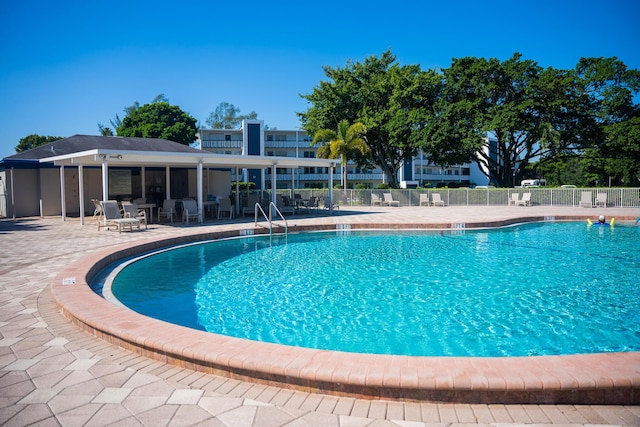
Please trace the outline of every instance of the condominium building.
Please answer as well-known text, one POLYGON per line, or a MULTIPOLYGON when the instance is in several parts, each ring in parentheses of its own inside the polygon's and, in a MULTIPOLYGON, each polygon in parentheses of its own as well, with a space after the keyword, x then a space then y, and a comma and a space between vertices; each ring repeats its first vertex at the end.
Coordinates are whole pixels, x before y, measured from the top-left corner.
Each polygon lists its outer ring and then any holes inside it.
MULTIPOLYGON (((198 133, 198 141, 201 149, 219 154, 273 156, 282 157, 315 158, 318 147, 310 145, 313 137, 302 130, 282 130, 265 128, 263 120, 245 120, 240 129, 201 129, 198 133)), ((473 184, 484 185, 489 181, 474 163, 446 167, 433 164, 424 153, 420 152, 416 157, 406 162, 399 172, 398 180, 406 187, 422 186, 427 187, 466 187, 473 184)), ((296 169, 276 168, 276 184, 278 189, 297 188, 325 188, 328 182, 328 168, 312 167, 302 167, 296 169)), ((352 188, 359 184, 363 185, 367 188, 375 188, 378 184, 385 183, 387 179, 380 168, 366 169, 359 168, 354 164, 348 164, 348 186, 352 188)), ((270 169, 258 170, 243 169, 238 176, 240 182, 253 182, 258 189, 270 188, 272 180, 270 169)), ((338 167, 334 172, 333 183, 341 183, 342 173, 338 167)))

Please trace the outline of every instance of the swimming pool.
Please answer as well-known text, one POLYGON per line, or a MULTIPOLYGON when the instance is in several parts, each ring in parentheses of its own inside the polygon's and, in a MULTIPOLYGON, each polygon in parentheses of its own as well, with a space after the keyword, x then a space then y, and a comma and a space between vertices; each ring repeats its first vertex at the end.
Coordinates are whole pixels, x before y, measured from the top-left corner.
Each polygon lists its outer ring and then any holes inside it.
POLYGON ((137 312, 189 327, 249 339, 314 348, 373 353, 423 355, 504 356, 631 351, 640 349, 638 277, 638 228, 618 226, 612 229, 580 223, 528 224, 501 230, 453 232, 342 232, 290 235, 287 244, 269 244, 269 238, 235 239, 185 247, 142 258, 123 268, 110 287, 119 300, 137 312))

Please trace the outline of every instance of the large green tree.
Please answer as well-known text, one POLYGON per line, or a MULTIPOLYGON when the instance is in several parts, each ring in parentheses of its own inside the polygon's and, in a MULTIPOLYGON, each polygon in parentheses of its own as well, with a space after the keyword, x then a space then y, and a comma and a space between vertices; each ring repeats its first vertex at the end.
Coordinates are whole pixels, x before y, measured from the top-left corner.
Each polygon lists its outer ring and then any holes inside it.
POLYGON ((511 186, 519 182, 528 166, 541 158, 548 159, 579 149, 595 130, 593 119, 589 113, 589 101, 581 95, 579 80, 572 70, 543 69, 531 60, 522 60, 520 54, 515 54, 506 61, 468 57, 453 60, 451 67, 443 71, 445 86, 443 93, 437 104, 437 112, 422 134, 422 147, 433 162, 447 165, 475 161, 483 169, 489 172, 490 179, 500 186, 511 186))
POLYGON ((194 142, 197 129, 197 120, 184 112, 177 106, 172 106, 167 102, 161 101, 144 105, 132 111, 122 120, 122 124, 117 129, 117 135, 123 136, 166 139, 186 145, 189 145, 194 142))
POLYGON ((581 79, 584 92, 591 102, 591 110, 599 129, 598 138, 594 139, 583 157, 583 162, 589 178, 590 184, 610 182, 615 185, 634 186, 640 184, 640 106, 634 102, 640 90, 640 71, 627 68, 625 64, 615 58, 582 58, 575 69, 581 79))
POLYGON ((312 143, 312 145, 320 145, 316 156, 320 158, 341 159, 344 189, 348 188, 348 170, 347 165, 348 161, 355 160, 358 165, 362 165, 371 153, 366 141, 366 127, 361 123, 354 123, 351 126, 347 120, 343 120, 338 123, 337 131, 330 129, 322 129, 315 133, 312 143))
POLYGON ((15 151, 18 153, 29 150, 48 143, 53 142, 57 140, 63 139, 63 137, 53 136, 43 136, 35 134, 32 134, 20 139, 18 144, 15 148, 15 151))
POLYGON ((240 114, 240 109, 236 107, 232 104, 227 102, 221 102, 209 116, 206 121, 206 122, 210 129, 234 129, 239 128, 243 120, 254 120, 258 117, 257 113, 253 111, 245 115, 240 114))
POLYGON ((335 129, 342 120, 352 123, 360 122, 367 128, 367 143, 371 151, 370 163, 382 169, 393 188, 398 186, 397 173, 404 161, 416 155, 418 139, 413 132, 422 127, 427 121, 440 89, 441 77, 434 71, 423 72, 418 66, 401 66, 396 62, 396 58, 389 49, 379 57, 371 56, 362 62, 348 61, 344 68, 324 66, 323 70, 328 80, 322 81, 313 89, 312 93, 302 96, 310 105, 307 111, 297 113, 306 132, 311 135, 323 129, 335 129))

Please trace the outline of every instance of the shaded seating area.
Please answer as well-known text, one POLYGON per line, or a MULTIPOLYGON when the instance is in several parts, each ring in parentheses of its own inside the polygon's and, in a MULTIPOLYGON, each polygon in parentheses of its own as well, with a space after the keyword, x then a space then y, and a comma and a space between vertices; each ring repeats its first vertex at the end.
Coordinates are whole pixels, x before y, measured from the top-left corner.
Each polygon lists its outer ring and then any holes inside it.
POLYGON ((323 197, 322 205, 325 210, 339 210, 340 205, 338 204, 340 203, 332 203, 331 199, 328 197, 323 197))
POLYGON ((594 206, 593 203, 592 192, 588 191, 583 191, 581 194, 581 198, 579 204, 580 207, 584 207, 591 208, 594 206))

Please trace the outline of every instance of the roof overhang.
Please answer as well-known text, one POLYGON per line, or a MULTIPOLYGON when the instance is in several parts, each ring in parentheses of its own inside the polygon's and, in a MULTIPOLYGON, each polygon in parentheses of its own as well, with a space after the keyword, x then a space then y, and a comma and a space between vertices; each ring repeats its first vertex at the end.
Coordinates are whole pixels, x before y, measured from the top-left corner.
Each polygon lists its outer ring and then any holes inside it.
POLYGON ((265 156, 226 155, 207 152, 196 153, 190 152, 157 152, 99 149, 90 150, 40 159, 40 163, 53 163, 58 166, 101 166, 105 160, 109 166, 135 167, 151 166, 196 167, 201 162, 203 167, 218 168, 245 168, 262 169, 274 167, 288 168, 305 167, 334 167, 338 164, 338 160, 332 159, 302 158, 265 156))

